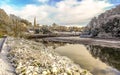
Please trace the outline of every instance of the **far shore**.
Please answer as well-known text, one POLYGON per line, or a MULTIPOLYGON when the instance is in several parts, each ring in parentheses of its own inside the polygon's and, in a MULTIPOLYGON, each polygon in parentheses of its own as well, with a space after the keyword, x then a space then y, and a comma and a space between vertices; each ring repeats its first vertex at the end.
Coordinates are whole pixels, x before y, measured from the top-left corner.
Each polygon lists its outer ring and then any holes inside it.
POLYGON ((107 39, 93 38, 87 38, 73 37, 50 37, 48 38, 44 38, 43 41, 50 42, 61 42, 68 43, 79 44, 92 45, 97 45, 105 47, 111 47, 120 48, 120 39, 107 39))

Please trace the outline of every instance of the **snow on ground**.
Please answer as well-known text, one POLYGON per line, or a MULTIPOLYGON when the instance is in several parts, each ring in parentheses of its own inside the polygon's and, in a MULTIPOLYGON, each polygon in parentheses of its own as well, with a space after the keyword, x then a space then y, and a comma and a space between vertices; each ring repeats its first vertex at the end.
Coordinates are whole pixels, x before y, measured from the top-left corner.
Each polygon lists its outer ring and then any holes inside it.
POLYGON ((11 48, 11 50, 9 52, 8 57, 12 63, 15 68, 15 72, 19 75, 92 75, 89 71, 82 69, 79 65, 75 64, 74 63, 73 61, 68 58, 64 56, 61 56, 48 48, 45 47, 44 44, 43 44, 39 42, 39 43, 32 41, 23 39, 19 39, 18 37, 18 39, 12 38, 9 37, 7 43, 11 48))
MULTIPOLYGON (((0 75, 16 75, 14 73, 14 69, 10 63, 9 63, 7 58, 8 50, 9 50, 7 44, 4 44, 2 50, 0 54, 0 75)), ((3 39, 0 39, 0 44, 2 40, 3 39)))
MULTIPOLYGON (((5 42, 3 46, 2 50, 0 54, 0 75, 16 75, 14 74, 21 75, 93 75, 88 71, 83 69, 78 65, 74 64, 74 62, 68 58, 55 53, 55 52, 49 49, 43 47, 45 46, 41 43, 37 43, 33 41, 22 39, 17 39, 9 37, 5 42)), ((0 45, 2 41, 2 39, 1 38, 0 41, 0 45)))

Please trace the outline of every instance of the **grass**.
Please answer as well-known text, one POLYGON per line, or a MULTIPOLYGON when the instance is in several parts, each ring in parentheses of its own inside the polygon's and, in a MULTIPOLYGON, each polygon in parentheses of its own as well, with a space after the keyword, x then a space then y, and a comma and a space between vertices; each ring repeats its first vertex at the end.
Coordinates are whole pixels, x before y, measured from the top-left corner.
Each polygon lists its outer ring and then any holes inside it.
POLYGON ((1 38, 4 36, 0 35, 0 39, 1 38))
POLYGON ((0 38, 4 37, 3 36, 3 35, 0 31, 0 38))

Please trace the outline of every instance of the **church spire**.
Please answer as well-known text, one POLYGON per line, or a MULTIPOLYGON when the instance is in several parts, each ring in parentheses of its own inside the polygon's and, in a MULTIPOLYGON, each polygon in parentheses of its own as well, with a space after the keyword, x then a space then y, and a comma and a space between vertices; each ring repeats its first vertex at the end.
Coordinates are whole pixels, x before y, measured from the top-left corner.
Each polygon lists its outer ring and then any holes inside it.
POLYGON ((38 26, 36 24, 36 16, 34 19, 34 27, 38 26))

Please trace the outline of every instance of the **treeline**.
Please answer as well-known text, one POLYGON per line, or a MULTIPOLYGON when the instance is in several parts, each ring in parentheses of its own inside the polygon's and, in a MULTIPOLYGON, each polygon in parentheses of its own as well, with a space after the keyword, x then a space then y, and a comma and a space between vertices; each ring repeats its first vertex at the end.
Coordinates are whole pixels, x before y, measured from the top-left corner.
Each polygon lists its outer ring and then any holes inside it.
POLYGON ((41 30, 44 29, 48 29, 46 30, 52 31, 65 32, 70 32, 74 31, 77 32, 81 32, 82 31, 84 27, 82 27, 70 26, 70 27, 59 25, 55 23, 51 24, 53 25, 44 25, 40 26, 41 30))
POLYGON ((22 36, 23 35, 26 30, 27 32, 27 28, 28 26, 32 26, 32 24, 28 21, 26 20, 11 14, 12 15, 8 15, 3 9, 0 9, 0 36, 4 35, 8 35, 17 37, 18 36, 22 36))
POLYGON ((107 38, 120 38, 120 5, 116 6, 117 7, 110 9, 112 10, 107 10, 106 12, 101 14, 97 17, 94 17, 89 23, 84 30, 84 34, 86 32, 87 35, 92 35, 92 37, 107 38))
POLYGON ((3 9, 0 9, 0 36, 5 35, 7 35, 17 37, 23 37, 27 35, 28 33, 29 35, 29 31, 30 29, 33 30, 34 33, 41 33, 45 34, 55 32, 55 31, 62 32, 70 32, 74 31, 77 32, 81 32, 83 29, 83 27, 74 27, 76 26, 68 27, 64 26, 56 24, 56 23, 51 24, 53 25, 42 25, 36 24, 36 18, 33 26, 32 23, 27 20, 21 18, 12 14, 8 15, 3 9))

